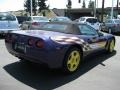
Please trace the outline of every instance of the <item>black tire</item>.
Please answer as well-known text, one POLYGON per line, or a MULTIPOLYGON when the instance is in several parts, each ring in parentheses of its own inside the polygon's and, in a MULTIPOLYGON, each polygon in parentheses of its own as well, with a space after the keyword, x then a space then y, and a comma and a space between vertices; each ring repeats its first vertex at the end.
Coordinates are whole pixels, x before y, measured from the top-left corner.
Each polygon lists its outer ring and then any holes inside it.
POLYGON ((110 39, 112 40, 109 40, 107 44, 106 49, 108 53, 112 53, 114 51, 115 43, 115 39, 110 39))
POLYGON ((72 73, 78 70, 79 67, 82 59, 82 54, 81 50, 75 47, 72 47, 72 48, 68 50, 65 56, 63 63, 62 71, 69 74, 70 73, 72 73), (75 56, 70 56, 73 54, 75 56))

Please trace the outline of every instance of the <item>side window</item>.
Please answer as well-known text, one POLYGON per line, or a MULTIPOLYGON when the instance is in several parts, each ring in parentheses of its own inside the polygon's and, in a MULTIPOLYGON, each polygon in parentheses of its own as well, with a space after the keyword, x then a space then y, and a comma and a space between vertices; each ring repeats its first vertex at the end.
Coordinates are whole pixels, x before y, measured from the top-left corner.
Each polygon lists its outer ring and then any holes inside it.
POLYGON ((6 18, 7 16, 7 20, 14 21, 16 20, 15 16, 11 15, 7 15, 6 18))
POLYGON ((90 27, 91 26, 85 25, 79 25, 79 27, 81 34, 86 35, 98 35, 97 31, 90 27))
POLYGON ((15 21, 16 20, 15 16, 12 15, 7 13, 1 13, 0 16, 0 20, 5 21, 15 21))

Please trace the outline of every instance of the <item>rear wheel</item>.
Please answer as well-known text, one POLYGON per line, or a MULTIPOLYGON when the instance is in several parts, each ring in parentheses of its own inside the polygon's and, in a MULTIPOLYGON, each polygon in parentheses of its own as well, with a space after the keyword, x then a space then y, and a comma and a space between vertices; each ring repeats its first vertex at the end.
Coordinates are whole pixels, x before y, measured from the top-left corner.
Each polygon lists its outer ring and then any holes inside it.
POLYGON ((81 52, 78 48, 74 47, 69 50, 68 51, 65 57, 63 64, 63 71, 66 73, 72 73, 76 71, 79 67, 81 61, 81 57, 82 53, 81 52))
POLYGON ((108 47, 106 48, 107 50, 107 52, 112 53, 114 50, 115 45, 115 41, 116 40, 112 39, 108 42, 108 47))

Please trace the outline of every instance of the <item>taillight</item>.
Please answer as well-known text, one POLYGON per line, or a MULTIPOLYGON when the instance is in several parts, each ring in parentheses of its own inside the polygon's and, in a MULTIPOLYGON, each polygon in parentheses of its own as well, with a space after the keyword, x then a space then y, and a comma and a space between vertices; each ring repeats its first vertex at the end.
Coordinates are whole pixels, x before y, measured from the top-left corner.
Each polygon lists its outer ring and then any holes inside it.
POLYGON ((32 25, 37 26, 40 24, 37 22, 33 22, 32 25))
POLYGON ((41 48, 44 46, 44 40, 40 39, 41 40, 36 41, 36 47, 41 48))
POLYGON ((115 24, 114 23, 113 27, 117 27, 119 25, 115 24))
POLYGON ((34 41, 35 43, 34 39, 30 38, 29 40, 28 38, 28 45, 30 46, 34 45, 34 41))

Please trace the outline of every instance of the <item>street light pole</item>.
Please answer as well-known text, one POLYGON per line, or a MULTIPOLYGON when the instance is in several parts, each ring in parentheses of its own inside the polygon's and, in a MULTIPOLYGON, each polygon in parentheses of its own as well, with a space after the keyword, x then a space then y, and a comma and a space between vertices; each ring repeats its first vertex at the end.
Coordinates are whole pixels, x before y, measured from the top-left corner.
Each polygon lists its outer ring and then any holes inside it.
POLYGON ((103 22, 104 10, 104 4, 105 0, 102 0, 102 7, 101 18, 102 23, 103 22))
POLYGON ((113 4, 114 3, 113 0, 112 0, 112 4, 111 11, 111 19, 113 19, 113 7, 114 9, 113 4))
POLYGON ((95 0, 94 5, 94 17, 96 17, 96 0, 95 0))
POLYGON ((30 5, 31 7, 31 11, 30 15, 32 18, 32 7, 33 9, 32 4, 32 0, 31 1, 30 5))
POLYGON ((119 13, 119 0, 117 0, 117 16, 119 13))

